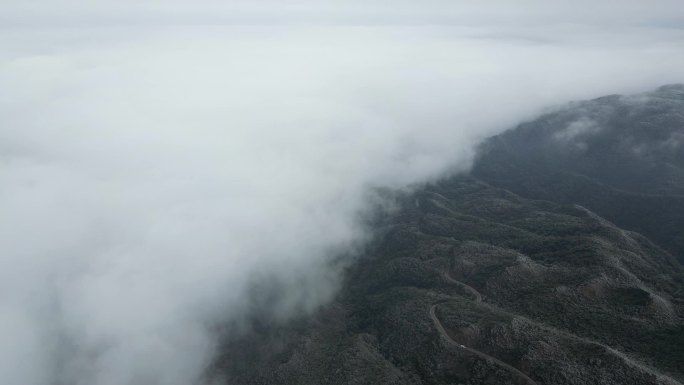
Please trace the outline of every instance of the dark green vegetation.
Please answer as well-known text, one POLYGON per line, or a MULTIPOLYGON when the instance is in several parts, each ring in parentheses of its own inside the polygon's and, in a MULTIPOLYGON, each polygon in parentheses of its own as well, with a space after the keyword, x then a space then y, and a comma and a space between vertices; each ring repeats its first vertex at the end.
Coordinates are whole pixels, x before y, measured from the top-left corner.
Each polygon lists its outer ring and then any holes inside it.
POLYGON ((684 85, 664 86, 652 93, 629 97, 611 96, 574 104, 567 108, 551 113, 492 139, 483 146, 480 158, 473 171, 474 176, 528 198, 579 204, 612 221, 620 227, 638 232, 658 243, 684 261, 684 85))
POLYGON ((684 272, 675 255, 681 258, 684 205, 684 87, 669 86, 651 95, 629 98, 609 97, 578 104, 545 116, 489 141, 471 177, 456 177, 431 185, 400 199, 400 209, 377 223, 378 239, 347 272, 345 285, 337 300, 314 315, 277 327, 263 321, 252 332, 227 342, 217 366, 230 384, 607 384, 684 384, 684 272), (645 235, 617 227, 614 222, 645 235))

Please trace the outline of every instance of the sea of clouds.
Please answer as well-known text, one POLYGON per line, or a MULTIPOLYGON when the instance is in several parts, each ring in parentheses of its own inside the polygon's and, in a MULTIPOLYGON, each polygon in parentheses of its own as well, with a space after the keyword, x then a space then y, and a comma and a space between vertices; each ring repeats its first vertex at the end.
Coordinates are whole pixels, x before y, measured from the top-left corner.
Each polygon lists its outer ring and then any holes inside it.
POLYGON ((0 383, 28 385, 184 385, 198 383, 216 350, 216 327, 244 319, 253 309, 254 287, 277 287, 279 294, 268 311, 278 320, 315 310, 334 296, 341 280, 335 257, 354 254, 371 237, 363 216, 379 204, 378 189, 403 189, 469 169, 479 141, 568 100, 642 91, 684 79, 684 19, 677 2, 579 2, 564 6, 535 2, 420 2, 267 2, 159 1, 143 2, 27 1, 19 3, 0 0, 0 383))

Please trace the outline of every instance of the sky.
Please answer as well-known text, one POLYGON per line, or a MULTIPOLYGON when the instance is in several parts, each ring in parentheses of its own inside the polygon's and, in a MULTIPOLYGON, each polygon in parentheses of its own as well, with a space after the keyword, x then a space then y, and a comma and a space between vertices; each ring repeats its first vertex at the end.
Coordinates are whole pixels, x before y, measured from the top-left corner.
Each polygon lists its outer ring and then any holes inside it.
POLYGON ((314 311, 332 299, 339 288, 341 268, 360 254, 373 235, 364 220, 370 212, 389 205, 377 191, 410 189, 448 175, 468 171, 480 141, 569 101, 617 93, 633 93, 684 81, 684 9, 674 1, 481 2, 427 1, 290 1, 38 1, 1 2, 0 9, 0 249, 0 383, 31 385, 173 385, 202 384, 203 373, 217 353, 217 327, 239 327, 268 296, 268 307, 257 309, 277 322, 314 311))

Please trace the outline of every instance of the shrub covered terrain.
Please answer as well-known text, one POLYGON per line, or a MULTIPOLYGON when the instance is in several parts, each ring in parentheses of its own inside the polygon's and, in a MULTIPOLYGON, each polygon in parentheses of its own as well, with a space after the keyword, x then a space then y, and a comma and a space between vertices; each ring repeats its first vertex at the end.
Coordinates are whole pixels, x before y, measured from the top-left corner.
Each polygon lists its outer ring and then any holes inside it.
POLYGON ((464 384, 635 385, 684 383, 684 271, 679 261, 684 252, 684 87, 669 86, 647 95, 628 98, 613 96, 571 105, 488 141, 471 176, 453 177, 399 198, 400 209, 377 222, 377 239, 347 271, 344 286, 336 301, 315 314, 278 326, 261 318, 247 335, 227 339, 214 371, 231 384, 464 384))

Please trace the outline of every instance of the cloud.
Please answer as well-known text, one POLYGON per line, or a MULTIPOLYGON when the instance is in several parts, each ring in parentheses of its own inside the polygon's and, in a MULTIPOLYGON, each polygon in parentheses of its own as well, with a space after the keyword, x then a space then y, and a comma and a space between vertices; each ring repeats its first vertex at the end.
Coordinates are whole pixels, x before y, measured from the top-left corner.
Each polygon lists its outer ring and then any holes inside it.
MULTIPOLYGON (((560 16, 562 8, 491 9, 459 5, 463 15, 480 15, 465 25, 437 22, 443 2, 428 3, 417 18, 409 14, 417 7, 403 2, 396 8, 379 1, 375 6, 297 3, 271 8, 232 3, 247 10, 236 15, 240 25, 220 25, 212 15, 227 8, 217 3, 106 3, 59 1, 0 5, 15 22, 5 25, 0 44, 0 224, 0 340, 0 382, 10 384, 152 384, 175 385, 193 383, 211 360, 216 340, 213 327, 241 320, 253 310, 255 289, 274 286, 280 291, 267 310, 277 319, 312 310, 334 297, 340 281, 334 258, 360 249, 369 236, 361 218, 377 204, 377 188, 401 189, 469 168, 477 142, 532 116, 551 104, 617 92, 635 92, 683 79, 684 55, 681 30, 660 27, 672 14, 647 11, 648 26, 639 26, 639 6, 617 25, 597 23, 583 11, 572 11, 572 21, 585 20, 585 25, 555 23, 546 27, 516 21, 520 11, 560 16), (508 25, 492 23, 507 18, 508 25)), ((449 6, 450 14, 457 15, 460 8, 449 6)))
POLYGON ((141 1, 125 0, 114 2, 95 2, 87 0, 27 0, 20 2, 5 1, 2 18, 8 24, 46 24, 70 25, 74 23, 95 25, 128 23, 133 24, 153 24, 182 23, 199 25, 216 24, 291 24, 418 25, 430 25, 441 24, 498 27, 496 26, 549 26, 555 24, 589 24, 606 26, 655 25, 681 28, 684 24, 684 11, 677 0, 656 0, 646 3, 639 0, 578 0, 571 3, 551 2, 540 0, 522 0, 514 2, 498 0, 489 0, 474 2, 466 0, 427 0, 419 3, 407 0, 376 0, 372 2, 357 0, 340 1, 326 0, 199 0, 191 2, 184 0, 153 0, 141 1))
POLYGON ((554 139, 564 142, 574 142, 574 144, 583 148, 587 144, 581 141, 574 141, 579 137, 581 137, 594 134, 600 131, 600 128, 595 121, 587 117, 581 117, 569 123, 564 129, 558 131, 553 135, 554 139))

